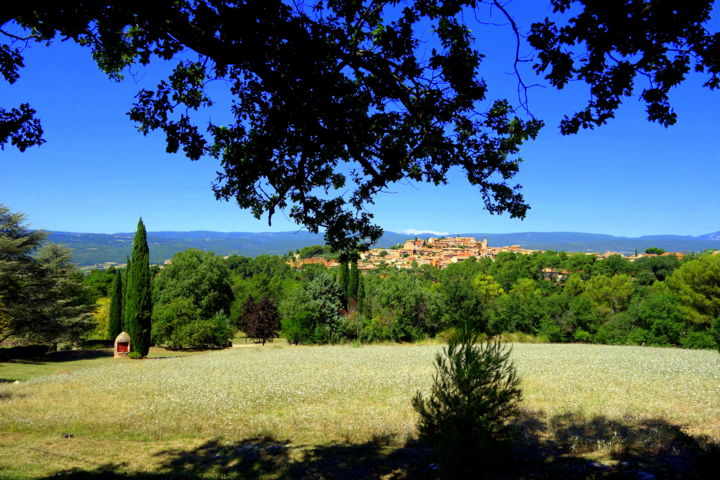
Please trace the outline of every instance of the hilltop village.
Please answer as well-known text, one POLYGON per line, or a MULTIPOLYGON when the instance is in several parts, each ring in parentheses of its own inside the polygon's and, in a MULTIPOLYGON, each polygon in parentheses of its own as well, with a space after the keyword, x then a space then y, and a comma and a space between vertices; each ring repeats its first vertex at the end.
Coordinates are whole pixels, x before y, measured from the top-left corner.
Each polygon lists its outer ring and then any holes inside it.
MULTIPOLYGON (((427 239, 416 238, 407 240, 403 243, 389 248, 376 248, 360 254, 358 265, 359 270, 371 270, 376 269, 383 265, 404 269, 408 269, 414 266, 428 265, 441 269, 450 264, 459 262, 474 257, 478 259, 483 258, 493 258, 500 253, 505 252, 524 254, 531 254, 540 250, 525 249, 518 245, 493 247, 489 246, 487 239, 478 240, 473 237, 432 237, 427 239)), ((316 257, 301 259, 297 254, 294 259, 288 262, 291 266, 298 268, 305 264, 321 264, 329 268, 337 266, 339 262, 321 257, 316 257)), ((619 255, 631 261, 648 256, 657 256, 653 254, 642 254, 626 256, 616 252, 594 253, 586 253, 604 259, 614 255, 619 255)), ((682 258, 684 254, 679 252, 668 252, 661 255, 682 258)))
POLYGON ((426 240, 418 238, 406 240, 404 244, 389 248, 372 249, 362 254, 357 267, 362 270, 368 270, 378 268, 382 263, 400 268, 410 268, 414 265, 429 265, 441 269, 450 264, 471 258, 494 258, 498 253, 507 252, 530 254, 533 250, 523 249, 518 245, 499 247, 489 247, 486 239, 479 241, 473 237, 432 237, 426 240))

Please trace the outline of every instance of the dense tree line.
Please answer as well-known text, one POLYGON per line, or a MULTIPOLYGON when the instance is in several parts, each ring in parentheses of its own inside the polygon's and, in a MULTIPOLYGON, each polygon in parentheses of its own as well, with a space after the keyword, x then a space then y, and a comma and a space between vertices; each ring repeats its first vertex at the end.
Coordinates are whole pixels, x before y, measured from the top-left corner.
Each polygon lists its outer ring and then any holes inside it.
POLYGON ((718 291, 720 287, 720 256, 707 254, 689 258, 682 263, 673 257, 646 257, 633 263, 620 256, 601 259, 590 255, 548 252, 529 255, 505 253, 494 259, 470 260, 452 265, 441 271, 424 268, 403 271, 370 273, 365 287, 371 290, 369 305, 363 306, 366 325, 383 325, 385 331, 401 332, 399 327, 408 321, 403 304, 414 298, 422 299, 423 305, 416 303, 411 310, 416 314, 410 321, 416 332, 426 336, 451 328, 461 319, 471 319, 477 329, 490 335, 512 332, 534 335, 553 342, 586 342, 684 346, 694 348, 712 348, 716 346, 714 325, 720 315, 718 291), (402 299, 387 303, 382 300, 396 288, 402 288, 402 299), (566 271, 559 280, 548 274, 566 271))
POLYGON ((692 348, 716 348, 720 331, 720 255, 692 255, 681 261, 673 256, 648 256, 632 262, 619 255, 603 259, 590 255, 548 251, 530 255, 503 253, 492 259, 470 259, 439 270, 425 265, 405 270, 382 268, 361 273, 354 262, 330 270, 320 265, 307 265, 295 270, 286 263, 289 257, 271 256, 222 258, 196 250, 181 252, 154 278, 153 289, 155 302, 153 336, 154 342, 174 347, 225 346, 239 328, 246 336, 268 339, 278 331, 292 343, 370 342, 385 341, 411 342, 440 335, 446 339, 461 322, 468 322, 473 329, 489 336, 511 333, 551 342, 588 342, 618 344, 671 345, 692 348))
MULTIPOLYGON (((287 264, 291 256, 223 257, 193 249, 176 254, 164 268, 148 268, 141 224, 138 229, 137 246, 127 269, 95 270, 81 276, 71 263, 69 250, 56 245, 41 246, 45 235, 23 226, 23 216, 2 207, 0 245, 0 325, 4 337, 44 343, 76 343, 91 336, 111 339, 122 329, 130 329, 130 312, 133 266, 146 265, 140 276, 148 282, 141 290, 144 312, 136 334, 144 354, 151 343, 176 348, 226 347, 238 331, 263 341, 279 333, 295 344, 343 342, 412 341, 433 337, 449 338, 461 322, 486 335, 515 334, 555 342, 589 342, 619 344, 669 345, 696 348, 716 348, 720 342, 720 254, 692 255, 680 260, 672 256, 648 256, 632 262, 618 255, 603 259, 590 255, 547 251, 527 255, 502 252, 494 259, 470 259, 439 270, 425 265, 403 270, 386 267, 361 273, 354 261, 331 269, 311 264, 295 270, 287 264), (96 303, 101 306, 92 319, 91 314, 96 303)), ((308 247, 307 251, 326 252, 323 248, 308 247)))

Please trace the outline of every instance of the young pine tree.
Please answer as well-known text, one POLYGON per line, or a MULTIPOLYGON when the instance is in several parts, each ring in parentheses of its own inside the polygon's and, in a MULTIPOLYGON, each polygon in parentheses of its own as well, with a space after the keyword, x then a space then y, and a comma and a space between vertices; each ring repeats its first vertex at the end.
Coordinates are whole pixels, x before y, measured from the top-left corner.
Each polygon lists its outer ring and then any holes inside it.
POLYGON ((123 295, 122 276, 119 270, 116 269, 111 288, 111 299, 109 315, 108 335, 110 340, 114 340, 123 330, 123 295))
POLYGON ((151 287, 151 276, 149 266, 149 252, 145 227, 140 218, 134 240, 132 253, 127 273, 126 287, 124 307, 124 327, 131 338, 132 350, 143 356, 148 355, 151 337, 151 314, 152 310, 151 287))
POLYGON ((512 430, 508 422, 517 415, 521 394, 516 370, 509 357, 511 351, 495 340, 477 343, 478 337, 465 323, 460 328, 457 336, 452 339, 442 353, 438 353, 435 360, 436 371, 430 393, 426 399, 419 391, 412 401, 413 408, 420 414, 418 428, 421 439, 425 441, 435 450, 440 466, 440 472, 444 478, 459 479, 482 478, 482 473, 496 468, 501 465, 503 455, 508 453, 512 430))

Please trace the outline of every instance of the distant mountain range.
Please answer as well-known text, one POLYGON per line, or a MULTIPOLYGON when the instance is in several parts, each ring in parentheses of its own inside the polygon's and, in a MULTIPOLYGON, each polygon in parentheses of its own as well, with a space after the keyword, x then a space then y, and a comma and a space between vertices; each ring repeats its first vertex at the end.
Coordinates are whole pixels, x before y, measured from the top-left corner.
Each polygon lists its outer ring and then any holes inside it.
MULTIPOLYGON (((708 249, 720 248, 720 231, 698 236, 656 235, 633 238, 599 234, 568 232, 526 232, 502 234, 476 233, 461 233, 453 235, 487 238, 490 246, 519 245, 527 249, 550 250, 561 250, 573 252, 600 252, 613 251, 628 254, 651 247, 658 247, 668 251, 697 252, 708 249)), ((267 233, 193 231, 189 232, 148 232, 151 263, 161 263, 178 252, 190 248, 196 248, 222 255, 236 254, 245 256, 270 255, 282 255, 306 246, 324 244, 323 235, 309 233, 304 231, 267 233)), ((134 233, 100 234, 64 232, 49 232, 49 238, 52 242, 63 244, 72 249, 74 261, 82 266, 90 266, 107 262, 124 263, 130 254, 134 233)), ((387 232, 375 246, 389 247, 414 237, 405 233, 387 232)), ((417 237, 426 238, 434 235, 418 232, 417 237)))

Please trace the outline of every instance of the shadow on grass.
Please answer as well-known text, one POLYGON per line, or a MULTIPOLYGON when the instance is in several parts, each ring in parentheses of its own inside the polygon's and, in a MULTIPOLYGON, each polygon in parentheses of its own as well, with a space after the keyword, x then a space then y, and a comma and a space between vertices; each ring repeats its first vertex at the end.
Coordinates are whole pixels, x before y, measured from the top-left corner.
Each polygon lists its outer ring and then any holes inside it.
POLYGON ((41 361, 48 363, 63 362, 94 359, 112 357, 113 353, 113 349, 88 349, 86 350, 75 350, 51 352, 40 358, 41 361))
POLYGON ((128 471, 128 463, 109 463, 92 470, 74 469, 55 473, 47 478, 71 480, 88 479, 135 479, 152 480, 209 478, 242 479, 290 478, 295 479, 361 479, 380 478, 395 479, 406 478, 431 479, 435 477, 429 450, 423 446, 411 444, 400 447, 392 446, 392 439, 380 438, 361 444, 340 444, 325 446, 297 446, 269 437, 247 439, 236 443, 228 443, 218 440, 211 440, 194 449, 188 450, 169 450, 155 453, 160 465, 154 470, 143 472, 128 471))
POLYGON ((51 352, 45 354, 41 356, 29 358, 10 358, 1 361, 8 363, 38 365, 84 360, 90 360, 100 358, 112 357, 113 353, 112 349, 89 349, 85 350, 75 350, 51 352))
MULTIPOLYGON (((513 450, 513 462, 493 468, 497 473, 482 478, 499 479, 643 479, 697 479, 714 478, 720 468, 720 446, 706 438, 697 438, 686 435, 680 427, 661 420, 614 420, 603 417, 586 418, 572 414, 556 416, 548 419, 541 414, 525 412, 518 424, 518 437, 513 450)), ((298 446, 269 437, 247 439, 233 444, 213 439, 191 450, 170 450, 157 453, 158 466, 152 471, 130 471, 126 463, 109 463, 90 470, 74 469, 55 473, 47 479, 138 479, 155 480, 200 478, 255 479, 285 478, 292 479, 437 479, 439 475, 431 450, 413 440, 399 447, 393 438, 378 438, 362 444, 336 444, 324 446, 298 446)))

